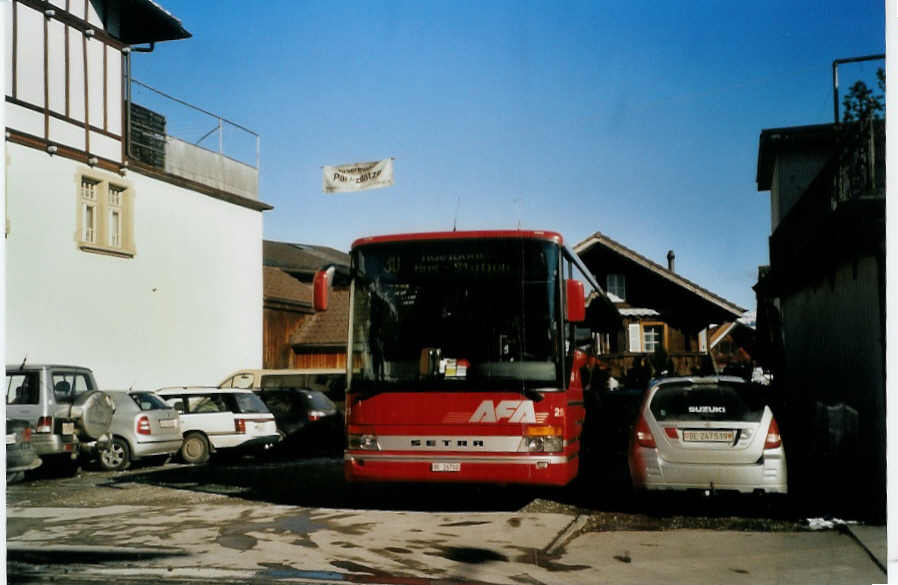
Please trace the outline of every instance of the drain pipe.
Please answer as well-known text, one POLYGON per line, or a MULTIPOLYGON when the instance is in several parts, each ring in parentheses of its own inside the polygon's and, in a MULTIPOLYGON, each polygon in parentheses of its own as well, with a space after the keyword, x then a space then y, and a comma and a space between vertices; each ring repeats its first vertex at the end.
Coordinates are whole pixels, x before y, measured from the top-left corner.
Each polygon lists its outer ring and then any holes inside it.
POLYGON ((130 46, 131 50, 137 52, 149 53, 154 51, 155 43, 154 41, 150 41, 146 47, 130 46))

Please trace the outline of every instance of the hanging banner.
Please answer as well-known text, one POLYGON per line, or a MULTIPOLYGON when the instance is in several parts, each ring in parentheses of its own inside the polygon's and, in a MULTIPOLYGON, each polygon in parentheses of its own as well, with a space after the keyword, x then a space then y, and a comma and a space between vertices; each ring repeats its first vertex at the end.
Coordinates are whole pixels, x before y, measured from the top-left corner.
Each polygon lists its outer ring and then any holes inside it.
POLYGON ((393 158, 388 158, 380 161, 355 163, 336 166, 323 166, 323 191, 327 193, 350 192, 392 186, 394 182, 393 177, 393 158))

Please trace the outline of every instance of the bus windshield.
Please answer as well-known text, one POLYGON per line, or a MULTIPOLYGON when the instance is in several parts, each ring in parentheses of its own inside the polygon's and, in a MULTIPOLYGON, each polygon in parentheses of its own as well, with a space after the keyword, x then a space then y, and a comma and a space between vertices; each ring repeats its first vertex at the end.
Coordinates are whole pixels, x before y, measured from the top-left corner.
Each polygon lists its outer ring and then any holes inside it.
POLYGON ((461 239, 381 243, 358 247, 353 251, 354 285, 352 346, 353 362, 352 391, 446 390, 547 389, 561 387, 561 334, 559 292, 559 248, 553 242, 525 239, 461 239))

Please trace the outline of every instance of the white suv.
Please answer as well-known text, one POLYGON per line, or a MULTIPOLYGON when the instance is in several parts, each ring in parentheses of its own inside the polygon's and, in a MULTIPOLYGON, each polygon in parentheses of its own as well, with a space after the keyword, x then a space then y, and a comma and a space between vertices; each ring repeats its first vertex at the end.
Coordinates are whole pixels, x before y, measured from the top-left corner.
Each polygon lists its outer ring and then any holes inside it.
POLYGON ((250 390, 226 389, 199 387, 170 387, 155 391, 166 403, 179 412, 184 441, 180 453, 183 460, 188 463, 204 463, 209 459, 210 453, 222 450, 266 450, 281 440, 273 415, 258 396, 250 390))

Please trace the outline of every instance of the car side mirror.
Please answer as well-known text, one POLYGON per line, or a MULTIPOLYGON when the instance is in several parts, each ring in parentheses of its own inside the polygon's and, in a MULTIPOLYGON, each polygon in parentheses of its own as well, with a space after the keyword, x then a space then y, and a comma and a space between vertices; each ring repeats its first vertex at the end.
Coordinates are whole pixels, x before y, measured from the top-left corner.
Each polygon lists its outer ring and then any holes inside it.
POLYGON ((326 311, 328 308, 329 295, 335 271, 335 266, 331 265, 330 266, 317 270, 314 275, 313 284, 313 301, 315 311, 326 311))
POLYGON ((584 287, 583 283, 575 279, 566 279, 566 318, 568 322, 584 322, 586 315, 585 298, 584 287))

